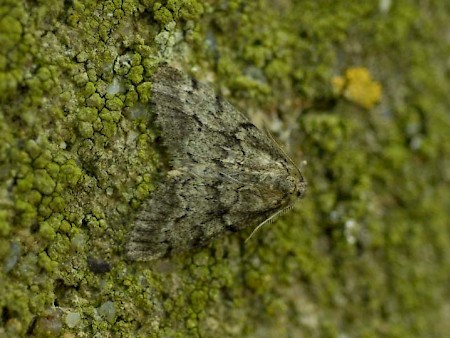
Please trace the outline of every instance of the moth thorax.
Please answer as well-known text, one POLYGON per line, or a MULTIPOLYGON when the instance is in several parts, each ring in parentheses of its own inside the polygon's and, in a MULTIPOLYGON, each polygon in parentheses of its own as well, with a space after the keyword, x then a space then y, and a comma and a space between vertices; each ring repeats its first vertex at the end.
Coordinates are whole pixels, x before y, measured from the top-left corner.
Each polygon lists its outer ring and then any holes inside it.
POLYGON ((297 178, 290 175, 285 172, 283 174, 275 173, 265 175, 261 183, 269 190, 273 191, 274 194, 288 195, 295 194, 295 196, 299 186, 299 181, 297 178))

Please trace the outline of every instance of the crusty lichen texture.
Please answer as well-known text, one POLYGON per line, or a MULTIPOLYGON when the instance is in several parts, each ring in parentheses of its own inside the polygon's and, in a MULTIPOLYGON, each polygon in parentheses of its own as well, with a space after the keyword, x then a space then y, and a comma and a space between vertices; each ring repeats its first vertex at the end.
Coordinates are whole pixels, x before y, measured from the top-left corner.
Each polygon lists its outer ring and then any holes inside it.
POLYGON ((193 337, 443 337, 450 331, 448 304, 450 279, 449 192, 450 126, 447 67, 449 1, 415 2, 405 1, 275 1, 214 0, 32 1, 2 0, 0 12, 0 336, 9 337, 193 337), (152 263, 138 263, 125 260, 124 247, 132 218, 160 180, 169 160, 161 149, 150 106, 151 78, 159 61, 167 60, 212 86, 235 105, 253 117, 260 117, 297 162, 308 161, 302 168, 311 189, 291 214, 260 230, 248 243, 243 244, 250 231, 224 237, 209 247, 152 263))

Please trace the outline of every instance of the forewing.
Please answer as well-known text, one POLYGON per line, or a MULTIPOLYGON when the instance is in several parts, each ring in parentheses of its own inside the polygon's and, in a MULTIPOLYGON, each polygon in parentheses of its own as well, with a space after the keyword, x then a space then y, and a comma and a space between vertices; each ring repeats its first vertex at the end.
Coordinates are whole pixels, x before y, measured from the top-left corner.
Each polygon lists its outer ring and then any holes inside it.
POLYGON ((127 253, 129 258, 137 260, 152 260, 166 256, 173 251, 183 251, 204 246, 217 236, 228 231, 235 231, 243 227, 251 225, 255 226, 274 213, 273 207, 268 207, 264 201, 264 196, 258 196, 259 192, 233 181, 229 181, 220 174, 216 175, 208 172, 201 176, 185 171, 175 171, 158 188, 144 205, 135 222, 127 247, 127 253), (262 208, 252 209, 251 204, 259 204, 262 208), (249 208, 245 208, 245 203, 249 204, 249 208))
POLYGON ((157 123, 161 130, 162 139, 172 159, 173 168, 185 167, 187 163, 210 163, 215 164, 221 162, 224 166, 236 164, 250 167, 256 170, 262 166, 267 167, 271 161, 278 161, 284 157, 270 139, 257 128, 241 113, 224 100, 217 96, 211 88, 192 79, 174 68, 164 66, 159 68, 154 77, 152 91, 152 100, 157 123))

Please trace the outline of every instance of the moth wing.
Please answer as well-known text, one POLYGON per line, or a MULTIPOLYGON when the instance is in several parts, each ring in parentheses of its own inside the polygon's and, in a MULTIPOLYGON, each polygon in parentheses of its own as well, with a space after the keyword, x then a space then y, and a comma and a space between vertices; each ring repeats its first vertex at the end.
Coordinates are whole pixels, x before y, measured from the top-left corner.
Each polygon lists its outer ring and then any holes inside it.
POLYGON ((216 96, 211 88, 198 83, 179 71, 172 68, 163 66, 159 68, 153 79, 152 102, 157 124, 171 160, 172 169, 167 178, 144 204, 133 226, 127 248, 127 254, 133 260, 151 260, 166 256, 173 251, 181 251, 206 245, 214 238, 227 231, 236 231, 249 226, 256 226, 274 214, 289 198, 272 186, 273 179, 267 173, 280 173, 276 180, 287 178, 287 159, 277 146, 242 114, 225 101, 216 96), (277 197, 270 199, 274 192, 277 197))
POLYGON ((220 161, 225 165, 236 165, 256 168, 269 165, 270 160, 275 161, 284 158, 273 142, 243 115, 226 101, 215 95, 214 91, 209 87, 196 81, 185 74, 171 67, 164 66, 159 68, 153 79, 152 100, 157 123, 161 130, 162 139, 172 159, 172 164, 175 169, 184 166, 188 163, 216 163, 220 161))
POLYGON ((210 240, 225 230, 220 217, 222 211, 219 203, 215 199, 218 193, 217 188, 217 178, 201 178, 184 171, 175 171, 158 188, 144 205, 138 215, 130 236, 127 246, 127 254, 129 258, 136 260, 152 260, 166 256, 173 251, 181 251, 206 245, 210 240))
POLYGON ((163 182, 144 205, 138 214, 126 247, 128 258, 135 260, 152 260, 167 256, 172 252, 178 252, 205 246, 213 239, 229 231, 233 232, 252 225, 256 226, 275 212, 274 207, 266 207, 263 195, 259 196, 257 190, 243 187, 240 183, 219 173, 219 168, 208 168, 201 165, 197 167, 192 167, 186 170, 171 172, 167 180, 163 182), (260 200, 260 208, 255 208, 256 200, 260 200))

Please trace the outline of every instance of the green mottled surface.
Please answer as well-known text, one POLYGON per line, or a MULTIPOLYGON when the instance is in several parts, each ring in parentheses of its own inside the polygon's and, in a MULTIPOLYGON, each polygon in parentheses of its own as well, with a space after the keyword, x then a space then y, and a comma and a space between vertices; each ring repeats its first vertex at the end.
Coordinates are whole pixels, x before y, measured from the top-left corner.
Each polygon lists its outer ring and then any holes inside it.
POLYGON ((198 337, 443 337, 450 331, 450 142, 450 114, 448 66, 450 6, 447 1, 237 1, 155 0, 93 1, 1 1, 0 8, 0 337, 34 336, 39 337, 198 337), (160 178, 165 161, 157 147, 149 104, 150 78, 159 60, 166 60, 217 86, 217 90, 252 116, 265 116, 276 138, 281 140, 296 161, 307 160, 304 172, 311 186, 307 196, 291 213, 260 231, 250 242, 243 244, 249 232, 228 236, 205 249, 153 263, 125 262, 123 248, 131 218, 160 178), (368 71, 381 89, 366 79, 344 78, 354 68, 368 71), (332 83, 337 77, 352 88, 340 96, 332 83))

